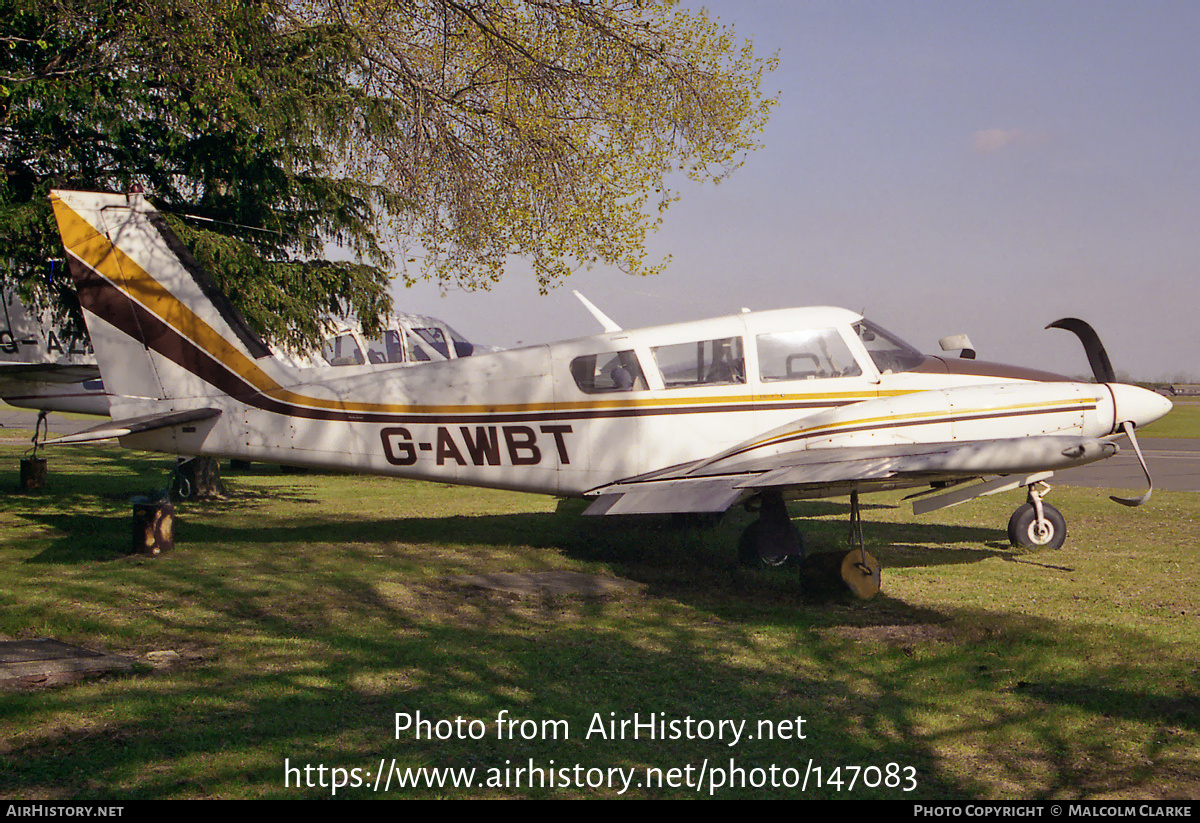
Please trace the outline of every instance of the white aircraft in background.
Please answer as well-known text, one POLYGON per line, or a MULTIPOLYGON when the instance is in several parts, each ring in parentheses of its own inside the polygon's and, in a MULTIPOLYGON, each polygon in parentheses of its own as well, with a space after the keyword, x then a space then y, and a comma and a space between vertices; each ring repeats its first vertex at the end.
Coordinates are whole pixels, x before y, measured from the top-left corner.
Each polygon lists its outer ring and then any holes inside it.
MULTIPOLYGON (((0 397, 11 406, 49 412, 62 412, 109 416, 111 399, 104 387, 89 338, 72 334, 53 320, 48 311, 35 318, 12 289, 6 288, 0 298, 0 397)), ((394 313, 379 336, 368 338, 357 324, 343 323, 336 326, 314 356, 289 355, 283 361, 319 379, 321 368, 338 375, 371 373, 385 367, 451 360, 493 349, 473 344, 440 319, 417 314, 394 313)))
POLYGON ((54 322, 49 311, 36 315, 30 312, 12 288, 6 286, 0 296, 0 398, 17 408, 108 415, 108 399, 102 385, 90 342, 54 322))
POLYGON ((923 485, 939 496, 916 501, 914 509, 926 511, 1008 489, 1027 488, 1029 501, 1010 520, 1009 534, 1017 544, 1059 546, 1066 535, 1063 516, 1043 501, 1039 484, 1054 472, 1116 455, 1116 439, 1167 414, 1172 404, 1154 392, 1115 382, 1099 342, 1086 324, 1072 320, 1057 323, 1081 335, 1100 382, 1091 384, 1032 370, 926 356, 856 313, 837 308, 803 308, 756 312, 636 330, 611 329, 597 336, 344 377, 323 372, 318 379, 275 358, 209 281, 152 207, 138 196, 59 191, 51 199, 102 373, 112 397, 113 423, 53 443, 117 436, 127 448, 323 467, 594 499, 587 514, 720 513, 741 502, 761 512, 742 537, 741 554, 773 563, 802 551, 783 500, 851 494, 851 519, 858 545, 842 566, 851 588, 878 589, 879 566, 862 548, 858 493, 923 485))

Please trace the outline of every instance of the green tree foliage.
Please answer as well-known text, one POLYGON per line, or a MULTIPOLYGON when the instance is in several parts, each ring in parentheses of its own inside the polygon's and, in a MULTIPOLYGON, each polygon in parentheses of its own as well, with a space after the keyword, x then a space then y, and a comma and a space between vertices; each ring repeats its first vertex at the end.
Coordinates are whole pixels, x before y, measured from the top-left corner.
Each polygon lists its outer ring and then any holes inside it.
POLYGON ((0 165, 0 236, 11 276, 34 280, 60 252, 46 202, 49 188, 67 185, 118 191, 139 182, 255 325, 273 339, 294 345, 315 339, 328 315, 351 314, 370 321, 387 308, 393 253, 400 251, 407 280, 431 276, 445 285, 480 287, 499 279, 511 254, 529 258, 544 289, 579 267, 603 261, 640 274, 656 269, 644 260, 643 241, 673 197, 667 178, 676 171, 716 180, 737 166, 770 109, 758 90, 765 63, 702 14, 682 12, 664 0, 0 0, 0 165), (330 241, 346 248, 350 262, 324 262, 330 241))
POLYGON ((260 331, 292 345, 316 337, 327 314, 353 313, 369 320, 388 307, 386 259, 372 228, 395 202, 389 193, 335 174, 338 142, 346 134, 334 111, 345 95, 351 45, 333 29, 282 27, 267 4, 187 0, 0 0, 7 34, 0 53, 0 157, 5 173, 0 185, 0 236, 13 276, 42 272, 45 259, 62 256, 45 195, 54 185, 123 191, 133 182, 143 185, 163 211, 199 217, 172 222, 260 331), (362 262, 325 263, 323 242, 332 237, 348 245, 362 262))
POLYGON ((500 278, 506 258, 513 253, 529 259, 544 290, 577 266, 603 261, 637 274, 655 270, 644 261, 643 241, 674 196, 666 184, 668 174, 683 170, 695 178, 720 177, 737 166, 766 119, 772 100, 762 100, 758 89, 765 64, 702 14, 678 11, 675 3, 641 0, 344 0, 339 3, 311 2, 298 12, 302 19, 345 27, 357 42, 358 75, 369 104, 358 111, 352 165, 362 177, 403 195, 413 207, 402 214, 398 233, 417 242, 426 255, 418 273, 460 285, 485 285, 500 278))

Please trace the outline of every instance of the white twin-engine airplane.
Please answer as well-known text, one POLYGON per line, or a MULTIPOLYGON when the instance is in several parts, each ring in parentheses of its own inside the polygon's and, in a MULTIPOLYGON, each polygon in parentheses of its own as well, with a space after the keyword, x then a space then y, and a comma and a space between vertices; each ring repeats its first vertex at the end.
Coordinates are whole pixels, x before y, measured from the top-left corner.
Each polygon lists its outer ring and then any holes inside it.
POLYGON ((803 308, 756 312, 636 330, 622 330, 597 311, 608 332, 592 337, 341 377, 294 368, 275 358, 141 196, 57 191, 52 203, 111 404, 113 422, 54 443, 118 436, 125 447, 185 455, 205 455, 331 468, 594 499, 586 514, 720 513, 741 502, 761 512, 740 540, 742 556, 773 563, 803 552, 783 500, 851 494, 858 574, 878 582, 878 565, 862 549, 858 492, 930 486, 913 507, 920 513, 1000 491, 1026 487, 1029 502, 1015 512, 1008 531, 1016 544, 1061 546, 1066 531, 1062 516, 1040 498, 1051 472, 1114 456, 1122 432, 1136 445, 1134 430, 1167 414, 1172 404, 1153 392, 1117 382, 1091 327, 1075 319, 1054 323, 1081 336, 1099 383, 1083 383, 1040 371, 926 356, 856 313, 836 308, 803 308))

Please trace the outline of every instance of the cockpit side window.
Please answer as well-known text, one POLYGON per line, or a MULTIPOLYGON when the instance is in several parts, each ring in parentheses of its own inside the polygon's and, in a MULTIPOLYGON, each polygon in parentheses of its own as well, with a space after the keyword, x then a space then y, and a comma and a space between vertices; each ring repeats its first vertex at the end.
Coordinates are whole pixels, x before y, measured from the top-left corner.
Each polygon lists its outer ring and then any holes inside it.
POLYGON ((322 355, 331 366, 347 366, 364 364, 366 360, 353 334, 345 333, 326 340, 322 347, 322 355))
POLYGON ((450 328, 449 330, 456 357, 461 358, 471 356, 474 352, 474 345, 450 328))
POLYGON ((418 335, 446 359, 450 359, 449 346, 445 336, 440 328, 427 327, 425 328, 415 328, 413 331, 418 335))
POLYGON ((757 341, 760 376, 763 382, 818 379, 861 376, 862 370, 840 334, 834 329, 806 329, 759 335, 757 341))
POLYGON ((433 360, 450 360, 443 356, 433 344, 427 341, 424 335, 413 334, 414 329, 405 329, 404 338, 408 343, 408 356, 416 362, 427 362, 433 360))
POLYGON ((925 356, 903 340, 870 321, 864 319, 853 326, 880 374, 891 374, 909 371, 921 365, 925 360, 925 356))
POLYGON ((382 337, 366 341, 368 361, 373 364, 395 364, 404 362, 404 352, 398 332, 392 328, 383 331, 382 337))
POLYGON ((643 391, 647 389, 647 384, 635 352, 631 350, 618 352, 588 355, 575 358, 571 361, 570 370, 576 385, 584 392, 590 394, 623 391, 643 391))
POLYGON ((720 339, 684 343, 652 348, 652 354, 663 377, 665 387, 669 389, 702 386, 740 384, 745 383, 745 370, 742 337, 733 337, 720 339))

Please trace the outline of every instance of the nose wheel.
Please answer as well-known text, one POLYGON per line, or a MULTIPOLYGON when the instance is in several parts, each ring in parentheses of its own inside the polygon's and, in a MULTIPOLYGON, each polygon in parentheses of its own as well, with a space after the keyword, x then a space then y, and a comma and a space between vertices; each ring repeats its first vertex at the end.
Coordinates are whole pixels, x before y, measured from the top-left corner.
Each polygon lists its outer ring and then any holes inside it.
POLYGON ((1016 548, 1035 548, 1042 547, 1057 549, 1063 547, 1066 536, 1066 527, 1065 518, 1056 508, 1042 500, 1043 495, 1049 490, 1049 485, 1042 483, 1042 490, 1033 485, 1028 488, 1029 501, 1017 509, 1010 519, 1008 526, 1008 534, 1010 542, 1016 548))

